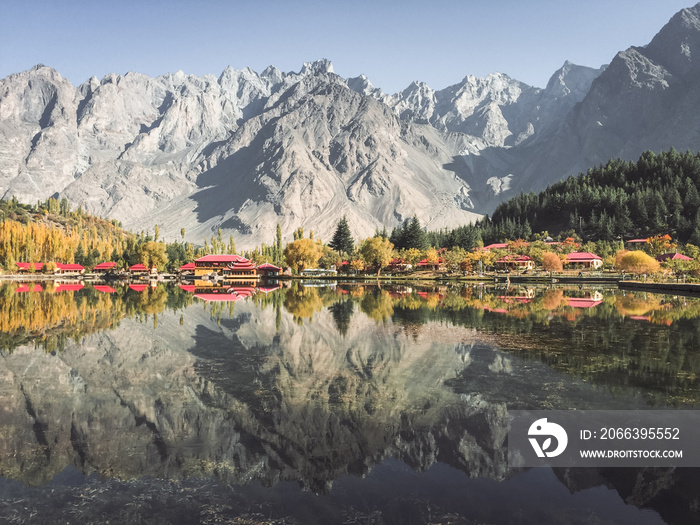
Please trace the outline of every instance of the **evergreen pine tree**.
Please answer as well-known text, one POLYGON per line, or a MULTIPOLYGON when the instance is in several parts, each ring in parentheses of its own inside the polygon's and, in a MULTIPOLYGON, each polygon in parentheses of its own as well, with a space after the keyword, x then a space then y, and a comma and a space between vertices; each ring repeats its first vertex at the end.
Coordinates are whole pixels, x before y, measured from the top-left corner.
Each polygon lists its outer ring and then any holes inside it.
POLYGON ((414 248, 421 250, 427 249, 428 245, 426 235, 421 226, 417 216, 414 215, 411 219, 404 224, 403 235, 403 247, 407 249, 414 248))
POLYGON ((352 254, 354 250, 354 241, 348 224, 345 216, 343 216, 338 223, 336 230, 330 243, 329 242, 329 247, 340 253, 344 252, 350 254, 352 254))

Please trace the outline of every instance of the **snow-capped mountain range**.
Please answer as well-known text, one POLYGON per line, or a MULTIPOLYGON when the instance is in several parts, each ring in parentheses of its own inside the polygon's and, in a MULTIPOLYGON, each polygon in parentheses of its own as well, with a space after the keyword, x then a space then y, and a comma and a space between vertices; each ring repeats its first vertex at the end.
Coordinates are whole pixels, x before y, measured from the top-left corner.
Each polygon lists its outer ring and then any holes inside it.
POLYGON ((127 228, 151 230, 156 223, 167 238, 178 238, 184 226, 188 239, 200 242, 219 228, 234 235, 239 248, 272 242, 278 221, 287 240, 295 228, 313 229, 316 236, 328 241, 339 218, 345 214, 356 238, 371 235, 377 228, 392 227, 415 214, 430 229, 460 225, 491 212, 497 203, 520 191, 540 190, 553 182, 616 156, 634 160, 643 150, 700 150, 700 9, 700 4, 677 13, 647 46, 621 51, 608 66, 597 69, 565 63, 541 90, 495 72, 485 78, 467 76, 459 83, 439 91, 417 81, 398 94, 385 94, 363 76, 346 79, 335 74, 329 60, 306 63, 299 72, 285 73, 272 66, 261 72, 228 68, 219 76, 193 76, 179 72, 154 78, 135 73, 94 78, 76 88, 52 68, 41 66, 0 79, 0 195, 32 203, 56 194, 96 214, 121 220, 127 228))

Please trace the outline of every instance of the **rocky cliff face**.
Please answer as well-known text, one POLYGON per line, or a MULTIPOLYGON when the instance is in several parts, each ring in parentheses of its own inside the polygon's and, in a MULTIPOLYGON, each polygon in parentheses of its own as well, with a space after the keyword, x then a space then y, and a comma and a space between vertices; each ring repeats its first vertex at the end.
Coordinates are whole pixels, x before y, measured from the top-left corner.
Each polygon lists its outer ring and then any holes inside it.
POLYGON ((414 214, 431 229, 469 222, 515 192, 537 189, 617 155, 631 160, 647 149, 697 149, 698 132, 694 117, 700 96, 698 87, 699 5, 675 15, 648 46, 619 52, 608 68, 593 69, 565 63, 544 89, 534 88, 498 73, 482 78, 467 76, 462 82, 438 91, 418 81, 393 96, 384 93, 363 76, 346 80, 337 76, 327 60, 305 64, 298 73, 285 73, 271 66, 261 73, 227 68, 219 77, 176 74, 153 78, 138 74, 112 75, 75 87, 50 68, 42 66, 0 80, 0 193, 29 203, 57 194, 100 215, 121 220, 128 228, 151 229, 157 223, 165 235, 175 239, 184 226, 190 239, 199 241, 219 228, 234 235, 239 248, 273 241, 277 221, 287 238, 300 226, 328 240, 340 215, 346 215, 356 237, 365 237, 384 226, 391 228, 414 214))
POLYGON ((700 133, 697 127, 697 110, 700 99, 700 63, 697 58, 700 54, 700 3, 675 15, 647 46, 630 48, 617 54, 607 69, 596 78, 580 104, 569 113, 558 133, 545 143, 543 155, 533 155, 531 168, 523 170, 523 183, 540 189, 558 173, 576 173, 616 157, 635 161, 644 150, 663 151, 673 147, 680 151, 688 150, 697 151, 700 143, 700 133))

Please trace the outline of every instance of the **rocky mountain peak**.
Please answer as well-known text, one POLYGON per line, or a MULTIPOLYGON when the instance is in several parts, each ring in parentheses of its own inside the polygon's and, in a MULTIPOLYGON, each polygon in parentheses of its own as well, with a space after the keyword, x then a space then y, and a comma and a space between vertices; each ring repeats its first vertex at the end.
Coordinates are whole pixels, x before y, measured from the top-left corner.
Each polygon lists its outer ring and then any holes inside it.
POLYGON ((700 3, 693 7, 682 10, 671 18, 669 22, 664 26, 642 53, 665 68, 674 75, 682 76, 699 69, 700 45, 700 3))
POLYGON ((365 95, 369 95, 381 99, 383 95, 381 89, 375 87, 364 74, 359 75, 361 76, 347 79, 347 86, 351 89, 356 92, 365 95))
POLYGON ((136 73, 92 78, 77 88, 45 65, 0 80, 0 195, 34 203, 56 193, 96 214, 120 220, 129 228, 150 230, 157 223, 166 237, 179 238, 180 227, 186 228, 190 240, 199 241, 220 229, 235 236, 240 249, 273 241, 278 221, 286 238, 301 225, 327 241, 339 216, 346 215, 356 238, 370 235, 378 228, 391 228, 414 214, 429 228, 452 227, 468 222, 517 192, 535 190, 615 156, 634 160, 644 149, 697 149, 700 137, 694 116, 700 106, 700 72, 695 58, 700 52, 700 4, 676 14, 647 47, 632 47, 618 54, 607 68, 594 69, 565 62, 541 90, 500 73, 466 78, 439 91, 418 80, 394 95, 384 94, 363 75, 346 80, 335 74, 329 59, 305 63, 299 72, 283 72, 272 65, 260 73, 228 67, 218 77, 189 75, 181 71, 154 78, 136 73))
POLYGON ((549 80, 545 90, 547 96, 554 98, 573 96, 577 102, 581 100, 589 90, 592 83, 607 66, 596 69, 577 65, 567 60, 560 69, 555 72, 549 80))
POLYGON ((334 73, 333 66, 330 60, 326 59, 320 59, 313 62, 305 62, 300 72, 300 75, 325 75, 334 73))

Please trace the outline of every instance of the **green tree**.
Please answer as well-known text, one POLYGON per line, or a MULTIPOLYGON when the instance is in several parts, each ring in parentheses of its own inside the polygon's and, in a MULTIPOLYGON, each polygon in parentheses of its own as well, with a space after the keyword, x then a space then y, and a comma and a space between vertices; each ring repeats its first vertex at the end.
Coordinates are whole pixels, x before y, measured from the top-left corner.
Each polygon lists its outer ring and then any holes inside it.
POLYGON ((404 245, 403 248, 409 249, 410 248, 415 248, 421 250, 426 250, 428 246, 426 235, 416 215, 414 215, 410 220, 405 223, 403 230, 402 240, 404 245))
POLYGON ((278 221, 276 229, 276 240, 274 258, 273 257, 274 264, 278 265, 281 264, 283 252, 282 241, 282 235, 281 226, 278 221))
POLYGON ((77 249, 76 250, 74 254, 74 260, 76 264, 79 264, 84 266, 85 258, 85 254, 84 252, 82 243, 78 243, 77 249))
POLYGON ((328 269, 335 265, 336 267, 342 260, 342 255, 348 255, 346 254, 339 253, 333 250, 328 247, 324 247, 322 255, 318 262, 319 266, 323 268, 328 269))
POLYGON ((345 216, 344 215, 337 225, 336 230, 329 245, 332 249, 339 253, 344 252, 348 254, 352 254, 354 249, 354 241, 348 224, 345 216))

